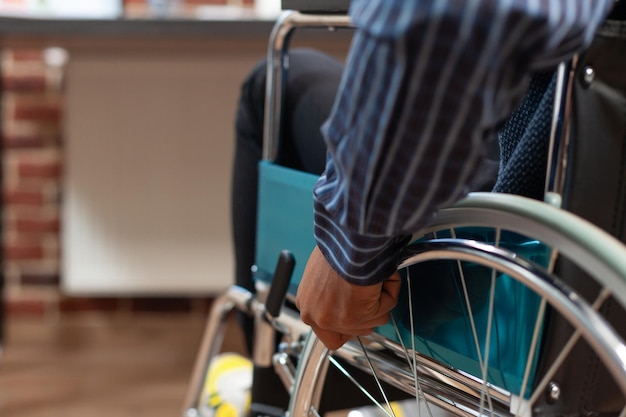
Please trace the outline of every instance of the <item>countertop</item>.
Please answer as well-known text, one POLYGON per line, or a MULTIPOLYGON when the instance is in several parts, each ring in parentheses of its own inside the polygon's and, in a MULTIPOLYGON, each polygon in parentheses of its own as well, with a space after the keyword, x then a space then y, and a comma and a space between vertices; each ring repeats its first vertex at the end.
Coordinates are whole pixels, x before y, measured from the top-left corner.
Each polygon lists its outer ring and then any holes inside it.
POLYGON ((236 11, 214 7, 195 11, 177 16, 161 18, 135 12, 131 17, 124 17, 115 19, 101 18, 91 18, 85 19, 57 17, 53 18, 0 16, 0 43, 5 45, 25 41, 45 41, 49 42, 69 40, 78 38, 82 40, 105 39, 111 40, 141 38, 167 39, 173 41, 192 38, 240 38, 261 37, 267 40, 276 18, 258 16, 251 10, 236 11))

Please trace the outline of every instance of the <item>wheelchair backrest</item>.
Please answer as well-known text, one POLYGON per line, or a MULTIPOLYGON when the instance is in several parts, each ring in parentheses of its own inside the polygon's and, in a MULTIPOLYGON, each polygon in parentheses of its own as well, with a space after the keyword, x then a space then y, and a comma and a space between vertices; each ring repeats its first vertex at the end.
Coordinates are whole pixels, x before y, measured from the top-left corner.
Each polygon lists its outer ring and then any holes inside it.
POLYGON ((294 295, 310 254, 315 245, 313 234, 313 198, 312 191, 318 176, 281 166, 269 161, 262 161, 259 165, 258 215, 257 228, 256 263, 257 270, 254 278, 266 282, 270 282, 279 255, 282 250, 289 250, 294 256, 296 263, 290 287, 289 294, 294 295))

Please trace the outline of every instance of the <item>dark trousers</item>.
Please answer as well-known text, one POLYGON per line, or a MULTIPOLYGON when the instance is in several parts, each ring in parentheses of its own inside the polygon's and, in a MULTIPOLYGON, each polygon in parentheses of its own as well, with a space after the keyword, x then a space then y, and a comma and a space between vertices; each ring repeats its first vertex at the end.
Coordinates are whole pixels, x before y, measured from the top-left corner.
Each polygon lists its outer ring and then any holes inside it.
MULTIPOLYGON (((294 49, 289 54, 290 65, 285 89, 286 95, 282 128, 283 136, 280 141, 277 163, 296 169, 320 175, 324 168, 326 156, 326 148, 319 128, 329 115, 340 80, 343 68, 340 62, 320 52, 306 49, 294 49)), ((265 61, 261 61, 252 71, 243 83, 236 116, 236 132, 235 153, 232 178, 231 212, 234 244, 236 284, 254 292, 251 268, 255 260, 258 163, 262 159, 264 106, 266 74, 265 61)), ((244 331, 249 340, 252 333, 252 324, 250 320, 242 320, 244 331)))

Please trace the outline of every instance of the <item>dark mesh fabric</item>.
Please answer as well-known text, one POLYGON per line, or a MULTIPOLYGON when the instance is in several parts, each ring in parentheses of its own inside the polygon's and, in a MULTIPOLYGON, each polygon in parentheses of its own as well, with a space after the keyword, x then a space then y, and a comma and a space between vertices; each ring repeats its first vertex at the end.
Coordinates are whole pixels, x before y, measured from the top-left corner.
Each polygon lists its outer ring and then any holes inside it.
POLYGON ((546 163, 548 158, 549 140, 555 84, 555 77, 553 73, 546 73, 533 76, 526 94, 519 106, 513 113, 498 134, 501 163, 497 181, 493 191, 515 194, 537 199, 543 199, 546 168, 546 163))

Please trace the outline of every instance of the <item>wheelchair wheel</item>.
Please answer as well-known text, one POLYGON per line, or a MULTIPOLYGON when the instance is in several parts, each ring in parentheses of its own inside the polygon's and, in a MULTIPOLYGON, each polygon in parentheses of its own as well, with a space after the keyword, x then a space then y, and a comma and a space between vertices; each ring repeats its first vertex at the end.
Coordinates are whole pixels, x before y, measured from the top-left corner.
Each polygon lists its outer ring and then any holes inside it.
POLYGON ((621 243, 580 218, 543 203, 515 196, 475 193, 452 208, 441 211, 426 234, 408 247, 399 269, 406 279, 390 323, 366 338, 357 338, 336 351, 328 351, 314 335, 310 335, 301 355, 290 405, 290 417, 322 414, 326 391, 342 392, 342 384, 355 385, 360 393, 362 406, 371 405, 376 415, 396 417, 394 401, 411 397, 418 414, 490 415, 517 416, 544 415, 626 415, 626 346, 613 323, 624 322, 626 299, 626 250, 621 243), (387 392, 386 387, 402 390, 402 395, 387 392), (586 277, 581 285, 573 275, 586 277), (352 376, 355 368, 360 376, 352 376))

